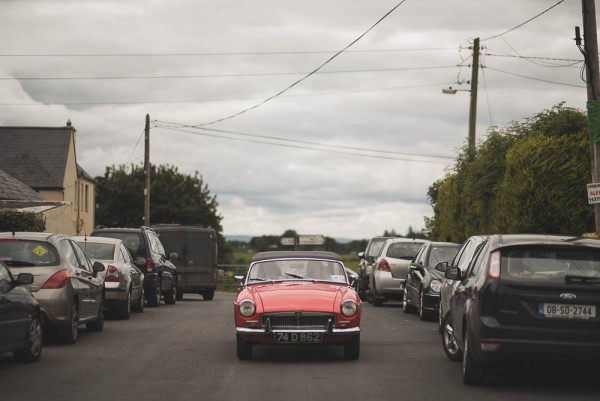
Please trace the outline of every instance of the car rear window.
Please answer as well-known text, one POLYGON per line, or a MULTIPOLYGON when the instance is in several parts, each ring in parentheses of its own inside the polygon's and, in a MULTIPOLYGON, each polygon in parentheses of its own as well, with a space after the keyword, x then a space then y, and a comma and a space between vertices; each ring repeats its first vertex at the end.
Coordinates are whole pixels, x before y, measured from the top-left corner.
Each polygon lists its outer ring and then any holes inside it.
POLYGON ((403 243, 399 242, 390 244, 386 253, 386 256, 391 258, 404 259, 411 260, 416 254, 422 245, 422 243, 403 243))
POLYGON ((88 258, 96 260, 113 260, 114 256, 114 244, 100 243, 91 242, 87 241, 78 242, 78 243, 88 257, 88 258))
POLYGON ((99 231, 93 235, 97 236, 106 237, 112 238, 121 239, 130 252, 134 258, 138 256, 146 257, 146 250, 144 242, 141 233, 131 232, 111 232, 99 231))
POLYGON ((563 282, 568 278, 600 278, 600 250, 592 248, 570 248, 538 246, 534 247, 524 247, 505 249, 501 251, 501 261, 502 277, 519 281, 530 281, 563 282))
POLYGON ((4 239, 0 241, 0 258, 7 266, 12 267, 52 266, 59 265, 60 259, 57 250, 49 243, 41 241, 14 239, 4 239))

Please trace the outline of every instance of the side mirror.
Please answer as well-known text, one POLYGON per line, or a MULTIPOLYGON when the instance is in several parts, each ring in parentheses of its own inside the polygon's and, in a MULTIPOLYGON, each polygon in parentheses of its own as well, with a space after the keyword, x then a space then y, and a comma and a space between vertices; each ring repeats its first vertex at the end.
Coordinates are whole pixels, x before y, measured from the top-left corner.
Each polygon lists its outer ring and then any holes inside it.
POLYGON ((34 278, 32 274, 28 273, 20 273, 17 277, 15 281, 17 285, 27 285, 33 283, 34 278))
POLYGON ((439 263, 435 265, 435 270, 442 272, 445 272, 448 268, 448 262, 439 262, 439 263))
POLYGON ((358 255, 359 258, 362 259, 364 258, 364 252, 359 252, 358 255))
POLYGON ((462 280, 462 276, 460 268, 456 267, 449 267, 445 272, 445 278, 455 281, 462 280))
POLYGON ((104 271, 105 270, 105 266, 100 262, 94 262, 92 266, 93 271, 95 276, 100 272, 104 271))

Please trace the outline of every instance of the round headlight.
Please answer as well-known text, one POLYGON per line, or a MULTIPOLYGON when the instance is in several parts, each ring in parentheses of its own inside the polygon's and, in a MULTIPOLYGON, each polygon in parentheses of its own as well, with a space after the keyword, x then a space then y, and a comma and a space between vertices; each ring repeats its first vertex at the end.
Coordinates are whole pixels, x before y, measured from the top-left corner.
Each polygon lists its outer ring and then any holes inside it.
POLYGON ((251 300, 243 300, 239 305, 239 310, 241 315, 247 317, 253 316, 256 310, 256 306, 255 303, 251 300))
POLYGON ((347 317, 351 317, 355 315, 358 311, 358 307, 356 303, 352 300, 346 300, 342 302, 341 307, 341 314, 347 317))
POLYGON ((440 292, 442 284, 440 281, 436 280, 432 280, 431 284, 430 285, 431 290, 435 292, 440 292))

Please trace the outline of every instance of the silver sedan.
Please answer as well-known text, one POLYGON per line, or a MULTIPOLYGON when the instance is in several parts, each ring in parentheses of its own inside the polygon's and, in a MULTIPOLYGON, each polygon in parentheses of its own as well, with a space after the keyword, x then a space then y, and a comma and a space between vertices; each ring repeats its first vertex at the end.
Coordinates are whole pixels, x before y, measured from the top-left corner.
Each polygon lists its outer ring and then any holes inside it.
POLYGON ((129 319, 131 312, 143 312, 144 308, 143 274, 135 265, 132 257, 122 240, 108 237, 89 237, 79 236, 74 238, 91 260, 100 262, 107 267, 103 276, 104 281, 105 305, 110 311, 115 313, 119 319, 129 319))

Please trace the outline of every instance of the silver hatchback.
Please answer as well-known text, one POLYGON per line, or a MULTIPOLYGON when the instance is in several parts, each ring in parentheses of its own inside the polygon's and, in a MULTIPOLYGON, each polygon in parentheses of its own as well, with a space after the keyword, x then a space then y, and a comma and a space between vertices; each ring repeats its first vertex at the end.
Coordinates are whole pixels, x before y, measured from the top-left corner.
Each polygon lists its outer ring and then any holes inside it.
POLYGON ((106 269, 102 263, 92 263, 72 237, 61 234, 25 232, 9 233, 0 233, 0 258, 9 268, 13 274, 30 273, 34 278, 33 283, 26 285, 40 305, 45 324, 55 331, 59 342, 67 344, 76 343, 79 325, 84 324, 89 331, 102 331, 104 323, 103 285, 98 273, 106 269))

